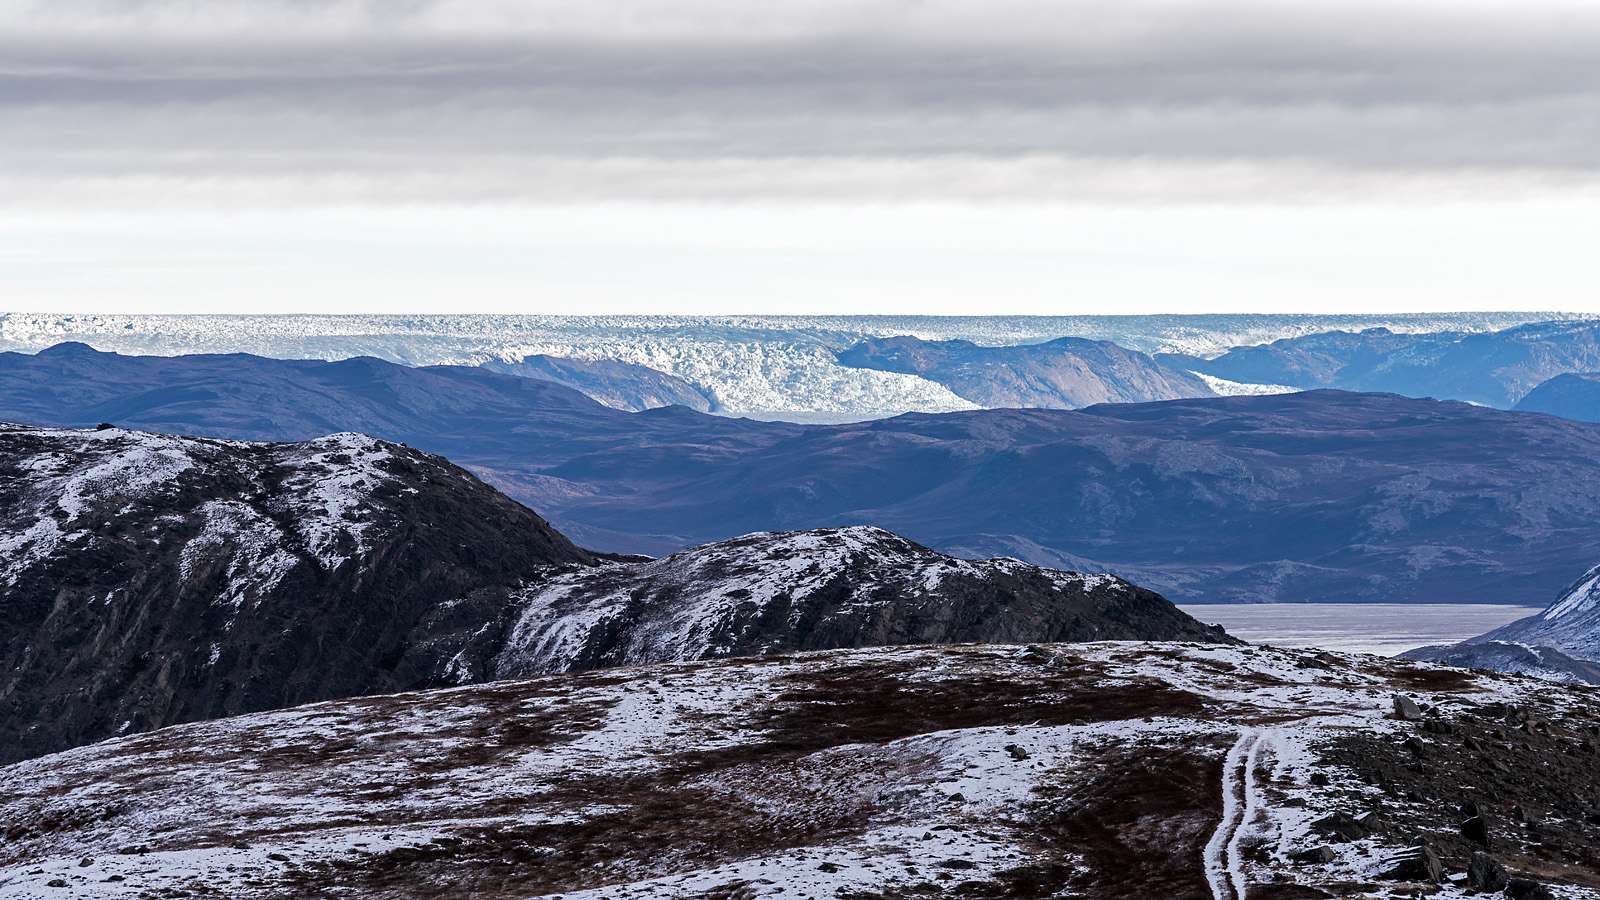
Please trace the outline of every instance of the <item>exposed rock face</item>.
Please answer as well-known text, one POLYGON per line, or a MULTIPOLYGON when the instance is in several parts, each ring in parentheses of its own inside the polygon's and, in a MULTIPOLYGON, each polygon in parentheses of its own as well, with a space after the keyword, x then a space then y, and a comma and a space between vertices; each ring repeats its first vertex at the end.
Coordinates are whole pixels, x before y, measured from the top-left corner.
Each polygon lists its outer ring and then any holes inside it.
POLYGON ((1600 664, 1575 658, 1547 646, 1536 646, 1508 641, 1477 639, 1456 644, 1422 647, 1399 654, 1404 658, 1442 663, 1451 665, 1531 675, 1557 681, 1600 684, 1600 664))
POLYGON ((1073 409, 1107 402, 1118 403, 1215 396, 1215 392, 1191 372, 1162 365, 1147 355, 1109 342, 1067 337, 1036 345, 985 347, 966 341, 924 341, 912 336, 868 340, 835 355, 842 365, 917 375, 942 384, 964 398, 989 408, 1036 408, 1073 409))
POLYGON ((183 722, 323 700, 441 683, 463 637, 494 619, 510 586, 544 566, 587 564, 592 559, 528 510, 440 458, 352 433, 278 445, 194 439, 123 431, 69 431, 0 426, 0 761, 9 761, 117 735, 183 722))
POLYGON ((584 360, 533 354, 517 362, 491 361, 483 363, 481 367, 500 373, 546 380, 570 387, 612 408, 629 411, 639 411, 676 405, 708 413, 713 406, 705 394, 683 379, 645 366, 609 359, 584 360))
POLYGON ((1490 333, 1464 334, 1453 333, 1397 334, 1381 327, 1356 333, 1337 331, 1280 340, 1260 346, 1236 348, 1210 361, 1186 357, 1157 357, 1161 362, 1184 366, 1224 379, 1318 388, 1391 392, 1416 397, 1462 400, 1509 409, 1538 385, 1562 373, 1600 371, 1600 325, 1592 321, 1560 321, 1524 325, 1490 333))
POLYGON ((1009 559, 968 561, 939 554, 878 528, 852 527, 776 534, 760 533, 680 552, 667 558, 564 573, 518 594, 519 619, 492 669, 497 678, 629 664, 763 654, 784 651, 925 643, 1075 641, 1137 639, 1233 642, 1223 631, 1202 625, 1158 595, 1111 576, 1051 571, 1009 559))
POLYGON ((1600 373, 1570 373, 1559 375, 1537 386, 1519 401, 1514 408, 1520 411, 1540 412, 1588 422, 1600 422, 1600 373))

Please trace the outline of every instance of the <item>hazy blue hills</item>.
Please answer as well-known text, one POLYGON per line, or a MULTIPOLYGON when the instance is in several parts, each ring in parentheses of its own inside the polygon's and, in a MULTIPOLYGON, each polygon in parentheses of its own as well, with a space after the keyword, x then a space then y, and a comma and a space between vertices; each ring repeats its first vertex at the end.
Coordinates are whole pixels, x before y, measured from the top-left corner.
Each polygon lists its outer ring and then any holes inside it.
POLYGON ((1146 354, 1108 342, 1066 337, 1038 344, 986 347, 965 340, 927 341, 909 335, 865 341, 836 354, 837 361, 847 366, 916 375, 949 387, 956 395, 985 407, 1074 409, 1105 402, 1124 403, 1217 395, 1203 380, 1189 371, 1164 366, 1146 354))
POLYGON ((1336 331, 1282 339, 1258 346, 1238 347, 1212 359, 1160 354, 1156 360, 1168 365, 1188 368, 1227 380, 1281 384, 1295 387, 1391 392, 1411 396, 1461 400, 1508 409, 1540 384, 1562 373, 1600 371, 1600 322, 1540 322, 1491 332, 1467 334, 1447 332, 1402 335, 1380 327, 1359 332, 1336 331))
POLYGON ((1588 422, 1600 422, 1600 373, 1570 373, 1559 375, 1538 386, 1519 401, 1515 408, 1519 410, 1545 413, 1588 422))
POLYGON ((632 414, 612 409, 560 385, 465 367, 408 368, 371 359, 326 363, 233 356, 129 358, 68 344, 34 356, 0 353, 0 420, 79 426, 102 421, 159 431, 279 441, 353 429, 445 455, 537 510, 583 547, 660 554, 749 532, 863 524, 887 528, 934 549, 969 556, 1012 555, 1040 565, 1110 571, 1181 601, 1496 601, 1542 605, 1600 553, 1592 500, 1600 493, 1600 426, 1552 417, 1395 396, 1322 391, 1278 396, 1209 398, 1067 410, 994 410, 905 416, 848 425, 808 426, 724 418, 673 407, 632 414))

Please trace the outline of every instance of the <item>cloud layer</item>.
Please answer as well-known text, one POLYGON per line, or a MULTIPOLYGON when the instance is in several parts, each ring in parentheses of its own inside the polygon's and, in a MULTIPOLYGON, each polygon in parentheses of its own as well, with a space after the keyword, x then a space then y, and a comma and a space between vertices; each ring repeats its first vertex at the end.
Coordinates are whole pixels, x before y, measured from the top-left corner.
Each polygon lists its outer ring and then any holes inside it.
POLYGON ((640 2, 242 0, 225 4, 151 0, 0 2, 0 192, 12 205, 283 204, 625 200, 1018 200, 1118 202, 1278 202, 1592 190, 1600 176, 1600 11, 1591 4, 1088 2, 640 2))

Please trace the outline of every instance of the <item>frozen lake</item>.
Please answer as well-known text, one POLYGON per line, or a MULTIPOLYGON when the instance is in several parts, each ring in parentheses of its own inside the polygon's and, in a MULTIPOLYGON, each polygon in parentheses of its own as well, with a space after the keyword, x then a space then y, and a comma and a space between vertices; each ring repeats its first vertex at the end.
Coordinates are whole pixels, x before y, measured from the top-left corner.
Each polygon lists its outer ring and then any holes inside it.
POLYGON ((1456 643, 1540 611, 1534 607, 1488 604, 1439 605, 1433 604, 1330 604, 1182 605, 1183 610, 1206 624, 1221 624, 1233 635, 1247 641, 1285 647, 1308 647, 1391 656, 1422 645, 1456 643))

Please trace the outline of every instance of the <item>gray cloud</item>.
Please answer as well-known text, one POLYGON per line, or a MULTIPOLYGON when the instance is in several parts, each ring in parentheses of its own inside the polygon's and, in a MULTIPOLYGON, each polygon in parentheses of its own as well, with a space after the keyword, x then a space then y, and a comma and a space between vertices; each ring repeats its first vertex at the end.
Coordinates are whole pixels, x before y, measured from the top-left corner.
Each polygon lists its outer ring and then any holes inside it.
POLYGON ((604 2, 245 2, 200 5, 174 0, 0 4, 0 184, 14 203, 150 202, 345 202, 618 199, 891 199, 1284 200, 1588 188, 1600 181, 1600 14, 1583 7, 1406 4, 897 2, 831 3, 604 2))

